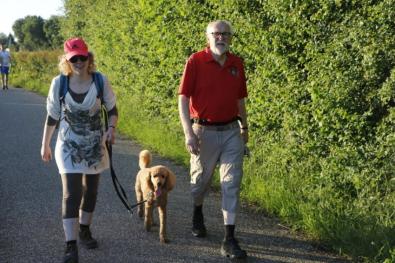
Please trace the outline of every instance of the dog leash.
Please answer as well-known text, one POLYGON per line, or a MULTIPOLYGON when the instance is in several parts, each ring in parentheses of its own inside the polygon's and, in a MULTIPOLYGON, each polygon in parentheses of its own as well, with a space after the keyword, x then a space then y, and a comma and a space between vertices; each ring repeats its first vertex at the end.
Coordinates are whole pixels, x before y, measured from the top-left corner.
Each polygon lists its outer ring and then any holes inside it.
POLYGON ((144 203, 148 201, 149 200, 144 200, 140 202, 133 205, 131 205, 127 197, 126 193, 124 189, 120 183, 116 175, 115 171, 113 167, 112 156, 112 147, 111 143, 107 142, 106 144, 109 156, 110 166, 111 175, 114 187, 119 198, 123 204, 130 214, 131 216, 133 213, 133 209, 144 203))

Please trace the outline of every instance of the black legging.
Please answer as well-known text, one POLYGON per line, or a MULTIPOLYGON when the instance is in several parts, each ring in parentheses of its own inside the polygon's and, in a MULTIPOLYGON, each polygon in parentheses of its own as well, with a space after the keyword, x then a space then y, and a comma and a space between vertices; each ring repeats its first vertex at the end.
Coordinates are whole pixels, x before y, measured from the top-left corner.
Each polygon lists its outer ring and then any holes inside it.
POLYGON ((97 197, 100 174, 94 174, 84 175, 80 173, 67 173, 61 175, 63 188, 62 215, 62 219, 71 218, 78 218, 80 209, 86 212, 92 213, 95 208, 97 197))

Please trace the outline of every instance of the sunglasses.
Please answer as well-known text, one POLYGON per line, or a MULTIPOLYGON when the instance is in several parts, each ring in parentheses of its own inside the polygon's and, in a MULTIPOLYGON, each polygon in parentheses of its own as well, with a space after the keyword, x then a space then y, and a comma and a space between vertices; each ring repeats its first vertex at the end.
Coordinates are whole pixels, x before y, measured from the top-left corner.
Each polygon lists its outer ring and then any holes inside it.
POLYGON ((75 63, 79 60, 79 61, 84 62, 88 60, 88 56, 77 55, 72 57, 68 60, 70 61, 68 62, 75 63))

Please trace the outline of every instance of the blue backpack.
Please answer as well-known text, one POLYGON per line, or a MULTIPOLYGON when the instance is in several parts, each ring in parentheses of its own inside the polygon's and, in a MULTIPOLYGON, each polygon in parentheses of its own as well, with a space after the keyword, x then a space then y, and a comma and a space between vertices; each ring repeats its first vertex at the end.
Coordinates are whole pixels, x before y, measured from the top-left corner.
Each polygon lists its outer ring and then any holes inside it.
MULTIPOLYGON (((97 91, 97 98, 99 98, 102 102, 103 104, 103 96, 104 82, 102 74, 98 72, 94 72, 93 75, 93 80, 95 84, 97 91)), ((69 85, 69 77, 65 75, 61 74, 60 76, 60 80, 59 99, 61 103, 64 99, 66 94, 67 94, 69 85)))

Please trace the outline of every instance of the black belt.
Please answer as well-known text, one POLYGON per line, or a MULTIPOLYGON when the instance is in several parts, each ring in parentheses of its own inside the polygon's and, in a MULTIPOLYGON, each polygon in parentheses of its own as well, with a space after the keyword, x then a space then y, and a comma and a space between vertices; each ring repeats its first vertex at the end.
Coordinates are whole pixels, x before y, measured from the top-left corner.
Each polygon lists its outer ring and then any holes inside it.
POLYGON ((190 121, 194 124, 200 125, 204 127, 204 129, 216 131, 224 131, 232 129, 239 128, 238 118, 236 118, 232 120, 227 122, 209 122, 205 120, 199 119, 193 119, 190 121))
POLYGON ((191 119, 191 122, 194 123, 205 126, 222 126, 227 125, 234 122, 239 120, 239 117, 236 117, 228 121, 224 122, 211 122, 205 119, 195 118, 191 119))

